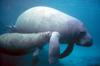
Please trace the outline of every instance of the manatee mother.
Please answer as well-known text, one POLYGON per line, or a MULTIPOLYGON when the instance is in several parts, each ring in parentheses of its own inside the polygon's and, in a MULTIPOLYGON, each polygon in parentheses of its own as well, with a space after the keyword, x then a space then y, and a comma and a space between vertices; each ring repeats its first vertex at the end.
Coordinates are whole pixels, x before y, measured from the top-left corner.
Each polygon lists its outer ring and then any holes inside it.
POLYGON ((90 35, 87 31, 82 22, 79 20, 71 16, 60 11, 53 8, 41 6, 36 6, 38 7, 34 7, 27 10, 19 16, 16 23, 11 30, 22 33, 31 33, 44 32, 49 31, 53 32, 54 31, 58 32, 60 36, 58 37, 54 37, 54 41, 58 42, 59 43, 67 43, 68 45, 68 46, 65 50, 64 52, 59 55, 59 58, 62 58, 68 55, 72 52, 74 42, 75 43, 78 45, 85 46, 91 46, 92 44, 92 39, 90 35))

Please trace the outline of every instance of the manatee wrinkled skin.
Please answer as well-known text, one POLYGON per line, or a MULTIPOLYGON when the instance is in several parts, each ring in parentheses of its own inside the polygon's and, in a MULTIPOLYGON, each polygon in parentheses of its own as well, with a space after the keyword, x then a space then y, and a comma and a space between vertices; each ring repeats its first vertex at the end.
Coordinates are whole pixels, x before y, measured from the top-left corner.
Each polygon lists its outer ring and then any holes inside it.
POLYGON ((34 52, 36 48, 37 49, 41 49, 42 48, 44 44, 48 42, 50 37, 50 33, 48 32, 45 32, 41 33, 32 33, 28 34, 16 33, 6 33, 2 35, 0 35, 0 53, 11 55, 16 55, 14 56, 22 55, 26 54, 30 52, 34 52))
POLYGON ((57 32, 52 32, 52 33, 48 31, 49 32, 34 33, 30 33, 26 34, 22 33, 7 33, 0 35, 0 54, 5 54, 13 56, 19 56, 27 54, 33 52, 33 56, 32 54, 33 58, 33 61, 34 59, 33 63, 38 61, 37 58, 38 60, 39 53, 43 46, 49 42, 49 48, 50 46, 49 51, 49 63, 54 63, 58 62, 58 55, 60 54, 59 43, 58 43, 59 41, 58 36, 59 38, 59 33, 57 32))
POLYGON ((91 46, 92 44, 92 37, 90 35, 82 22, 76 18, 62 12, 53 8, 42 6, 36 6, 38 7, 34 7, 27 10, 20 15, 17 20, 16 23, 11 30, 14 32, 25 33, 35 33, 42 32, 51 31, 51 32, 55 31, 59 33, 60 35, 60 37, 56 38, 55 41, 51 41, 52 44, 52 42, 55 43, 53 42, 58 41, 58 43, 67 43, 68 45, 68 46, 65 50, 64 52, 59 55, 59 58, 62 58, 69 55, 72 52, 74 43, 77 43, 77 45, 84 46, 91 46), (59 42, 58 40, 59 38, 59 42))

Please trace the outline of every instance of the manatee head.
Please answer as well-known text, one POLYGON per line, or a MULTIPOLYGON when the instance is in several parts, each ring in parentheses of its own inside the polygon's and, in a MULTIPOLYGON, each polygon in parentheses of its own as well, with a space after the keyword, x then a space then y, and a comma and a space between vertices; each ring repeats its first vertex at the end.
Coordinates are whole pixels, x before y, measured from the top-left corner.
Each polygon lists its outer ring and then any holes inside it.
POLYGON ((89 33, 85 32, 81 32, 81 36, 79 36, 79 38, 77 42, 78 45, 82 46, 86 46, 87 47, 91 46, 93 42, 92 38, 89 33), (82 36, 82 34, 83 34, 83 35, 82 36))
POLYGON ((79 34, 77 38, 77 43, 76 41, 77 45, 84 46, 88 47, 92 45, 93 41, 93 40, 91 36, 82 23, 79 27, 79 34))

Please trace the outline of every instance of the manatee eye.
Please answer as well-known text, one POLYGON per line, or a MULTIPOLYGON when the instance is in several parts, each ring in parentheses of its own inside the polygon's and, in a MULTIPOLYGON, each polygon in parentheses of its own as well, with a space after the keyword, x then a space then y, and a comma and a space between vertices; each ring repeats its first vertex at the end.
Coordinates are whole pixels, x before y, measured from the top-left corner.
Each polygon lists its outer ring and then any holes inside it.
POLYGON ((77 42, 80 42, 80 39, 87 34, 86 33, 85 31, 81 31, 83 32, 79 32, 79 34, 77 38, 77 42))
POLYGON ((80 38, 84 36, 85 34, 86 36, 86 32, 85 31, 81 31, 83 32, 80 32, 80 38))
POLYGON ((81 35, 85 35, 87 33, 85 32, 81 32, 80 31, 81 35))

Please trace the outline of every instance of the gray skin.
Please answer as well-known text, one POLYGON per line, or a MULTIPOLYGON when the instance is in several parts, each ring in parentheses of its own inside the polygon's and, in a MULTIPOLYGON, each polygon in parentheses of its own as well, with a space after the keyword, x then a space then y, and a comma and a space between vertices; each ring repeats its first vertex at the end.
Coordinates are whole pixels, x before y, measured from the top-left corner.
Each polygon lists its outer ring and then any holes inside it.
POLYGON ((5 54, 15 56, 20 56, 28 53, 33 52, 33 59, 35 59, 33 63, 37 61, 38 59, 39 53, 42 47, 49 42, 50 39, 49 50, 49 63, 53 63, 58 62, 58 55, 61 53, 57 51, 60 51, 59 47, 59 43, 56 43, 60 40, 56 38, 60 37, 59 36, 59 33, 57 32, 52 32, 52 33, 48 31, 49 32, 34 33, 25 34, 21 33, 6 33, 2 35, 0 35, 0 54, 5 54), (55 39, 57 40, 55 44, 55 42, 54 38, 55 39))
POLYGON ((13 32, 26 33, 33 33, 44 32, 49 31, 53 32, 55 31, 59 33, 60 37, 55 37, 55 40, 52 40, 51 43, 53 42, 54 44, 54 42, 61 43, 67 43, 68 45, 68 46, 65 50, 64 52, 59 55, 59 58, 62 58, 69 55, 72 52, 74 43, 78 44, 76 45, 84 46, 88 47, 92 45, 92 39, 90 35, 87 31, 85 27, 81 21, 76 18, 62 12, 53 8, 42 6, 36 6, 38 7, 34 7, 27 10, 20 15, 17 20, 16 23, 11 29, 13 32))
POLYGON ((15 56, 13 55, 17 56, 26 54, 30 52, 35 52, 32 54, 36 54, 40 52, 37 51, 42 48, 44 44, 48 42, 50 38, 51 32, 44 32, 42 33, 32 33, 28 34, 16 33, 6 33, 2 35, 0 35, 0 53, 11 55, 15 56))
MULTIPOLYGON (((59 43, 54 43, 56 42, 53 40, 59 37, 58 35, 60 34, 57 32, 52 32, 52 33, 48 31, 49 32, 34 33, 25 34, 21 33, 6 33, 2 35, 0 35, 0 54, 5 54, 15 56, 20 56, 28 53, 33 52, 33 59, 36 59, 32 62, 35 63, 33 62, 37 62, 40 50, 41 50, 43 46, 49 42, 50 39, 50 41, 49 48, 50 46, 49 51, 49 61, 50 59, 49 63, 53 63, 58 62, 58 56, 56 56, 60 54, 61 53, 57 51, 60 51, 59 47, 59 43), (55 62, 54 60, 55 58, 55 62)), ((59 39, 56 41, 58 42, 59 40, 59 39)))

